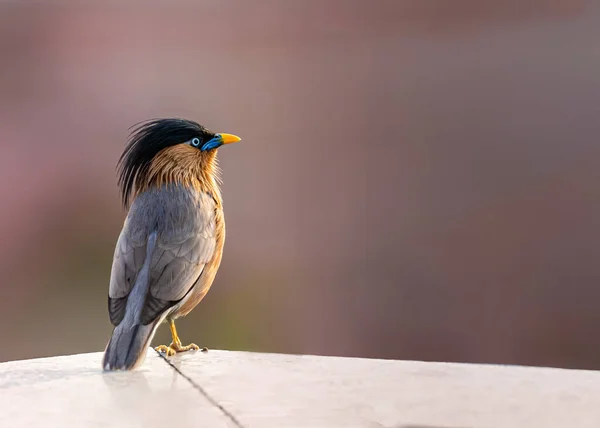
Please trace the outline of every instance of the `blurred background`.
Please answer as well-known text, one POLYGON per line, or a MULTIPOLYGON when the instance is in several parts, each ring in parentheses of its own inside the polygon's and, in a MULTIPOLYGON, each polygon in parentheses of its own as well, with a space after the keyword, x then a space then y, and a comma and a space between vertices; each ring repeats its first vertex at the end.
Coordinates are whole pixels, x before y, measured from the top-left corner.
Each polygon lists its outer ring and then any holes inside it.
MULTIPOLYGON (((0 4, 0 254, 0 361, 103 350, 111 330, 107 312, 107 291, 114 246, 125 216, 116 187, 115 167, 133 123, 156 117, 182 117, 196 120, 214 130, 240 135, 244 142, 220 150, 228 234, 223 263, 211 291, 191 315, 177 323, 182 338, 210 348, 388 358, 600 368, 600 4, 581 0, 437 0, 179 1, 77 2, 51 1, 5 1, 0 4)), ((153 344, 169 343, 168 329, 162 326, 153 344)))

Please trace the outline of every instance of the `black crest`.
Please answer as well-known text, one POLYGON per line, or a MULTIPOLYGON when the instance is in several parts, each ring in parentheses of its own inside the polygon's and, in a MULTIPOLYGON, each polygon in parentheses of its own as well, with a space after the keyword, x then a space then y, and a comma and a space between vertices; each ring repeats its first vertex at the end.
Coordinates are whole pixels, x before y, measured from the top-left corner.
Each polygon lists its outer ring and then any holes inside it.
POLYGON ((135 125, 123 153, 120 158, 117 166, 118 172, 118 184, 121 190, 123 205, 127 207, 132 193, 137 183, 142 182, 149 170, 153 158, 162 150, 168 147, 188 141, 197 136, 204 140, 212 138, 214 134, 196 122, 174 118, 152 120, 135 125))

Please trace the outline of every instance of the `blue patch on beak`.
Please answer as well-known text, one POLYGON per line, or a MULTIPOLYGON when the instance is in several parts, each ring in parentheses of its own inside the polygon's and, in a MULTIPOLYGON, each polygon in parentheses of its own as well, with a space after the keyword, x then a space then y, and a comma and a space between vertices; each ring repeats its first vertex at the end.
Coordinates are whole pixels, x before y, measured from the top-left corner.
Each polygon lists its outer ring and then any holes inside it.
POLYGON ((204 144, 201 148, 202 151, 206 151, 208 150, 217 148, 223 145, 223 139, 221 135, 216 133, 215 137, 210 140, 204 144))

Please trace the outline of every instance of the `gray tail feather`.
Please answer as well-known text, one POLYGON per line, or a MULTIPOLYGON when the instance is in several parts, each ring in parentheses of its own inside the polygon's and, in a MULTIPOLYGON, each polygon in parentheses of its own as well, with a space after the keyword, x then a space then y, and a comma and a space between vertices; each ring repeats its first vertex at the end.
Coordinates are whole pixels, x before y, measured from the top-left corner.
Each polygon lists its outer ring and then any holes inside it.
POLYGON ((125 319, 115 328, 105 351, 102 366, 105 371, 122 370, 131 370, 142 364, 145 358, 148 348, 158 324, 158 320, 145 326, 139 323, 128 326, 125 319))
POLYGON ((149 268, 157 237, 156 231, 148 236, 145 260, 134 285, 127 299, 127 304, 124 318, 114 329, 110 340, 106 348, 102 365, 105 370, 130 370, 135 368, 143 362, 149 345, 161 317, 146 325, 140 323, 140 316, 146 301, 149 287, 149 268))

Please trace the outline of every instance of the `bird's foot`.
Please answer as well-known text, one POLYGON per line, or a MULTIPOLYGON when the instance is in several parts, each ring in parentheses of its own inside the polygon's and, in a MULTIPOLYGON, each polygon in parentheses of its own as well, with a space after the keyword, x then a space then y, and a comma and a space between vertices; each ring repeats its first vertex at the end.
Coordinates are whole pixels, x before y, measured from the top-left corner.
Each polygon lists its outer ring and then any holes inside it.
MULTIPOLYGON (((200 349, 196 344, 191 344, 184 346, 180 343, 172 342, 169 346, 163 345, 157 346, 155 349, 156 351, 164 354, 169 357, 174 355, 177 353, 185 352, 191 350, 196 351, 200 349)), ((205 352, 206 348, 202 348, 202 351, 205 352)))
MULTIPOLYGON (((193 343, 185 346, 183 346, 179 337, 176 330, 175 323, 173 319, 168 319, 172 337, 173 340, 169 346, 161 345, 154 348, 157 352, 162 353, 169 357, 181 352, 185 352, 191 350, 196 351, 200 349, 197 345, 193 343)), ((206 348, 202 348, 200 352, 206 352, 209 350, 206 348)))
POLYGON ((155 351, 166 355, 168 357, 172 356, 176 354, 176 351, 172 348, 169 346, 164 345, 160 345, 156 347, 155 346, 155 351))

